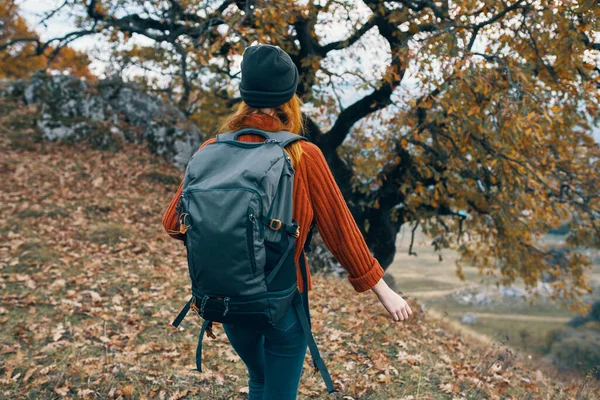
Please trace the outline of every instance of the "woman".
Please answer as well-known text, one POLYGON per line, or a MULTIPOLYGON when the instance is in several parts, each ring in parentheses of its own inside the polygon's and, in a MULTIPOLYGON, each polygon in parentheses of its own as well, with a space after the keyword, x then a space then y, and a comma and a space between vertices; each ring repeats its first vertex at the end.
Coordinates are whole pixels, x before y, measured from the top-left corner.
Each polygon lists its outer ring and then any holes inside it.
MULTIPOLYGON (((303 281, 299 266, 300 258, 310 225, 314 218, 324 243, 349 274, 349 281, 357 292, 372 290, 395 321, 403 321, 413 313, 403 298, 388 287, 382 278, 384 271, 376 259, 371 255, 335 181, 322 153, 316 145, 303 140, 288 145, 286 149, 295 170, 293 200, 293 218, 300 226, 300 236, 296 240, 295 256, 299 290, 302 290, 303 281)), ((289 55, 279 48, 271 45, 249 46, 243 54, 240 92, 243 101, 239 105, 236 112, 223 125, 222 131, 235 131, 247 126, 274 132, 283 130, 298 134, 302 133, 301 101, 295 94, 298 81, 298 72, 289 55)), ((295 308, 290 306, 289 312, 273 328, 252 330, 228 324, 223 324, 228 339, 249 370, 249 400, 283 399, 296 399, 307 345, 295 308)), ((164 228, 173 238, 184 239, 177 231, 176 207, 182 190, 183 181, 163 217, 164 228)), ((255 143, 264 140, 260 135, 244 134, 237 139, 255 143)), ((200 148, 214 142, 213 138, 204 142, 200 148)), ((310 274, 307 274, 308 287, 311 288, 310 274)))

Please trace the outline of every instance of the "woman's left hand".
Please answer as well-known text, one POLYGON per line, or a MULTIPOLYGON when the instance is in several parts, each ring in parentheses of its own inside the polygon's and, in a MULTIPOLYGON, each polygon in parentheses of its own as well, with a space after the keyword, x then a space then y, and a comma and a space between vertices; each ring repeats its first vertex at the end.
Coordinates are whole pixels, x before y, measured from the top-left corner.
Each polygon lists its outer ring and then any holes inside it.
POLYGON ((407 302, 398 294, 391 289, 382 278, 371 290, 375 293, 382 304, 396 322, 403 321, 409 318, 412 313, 411 309, 407 302))

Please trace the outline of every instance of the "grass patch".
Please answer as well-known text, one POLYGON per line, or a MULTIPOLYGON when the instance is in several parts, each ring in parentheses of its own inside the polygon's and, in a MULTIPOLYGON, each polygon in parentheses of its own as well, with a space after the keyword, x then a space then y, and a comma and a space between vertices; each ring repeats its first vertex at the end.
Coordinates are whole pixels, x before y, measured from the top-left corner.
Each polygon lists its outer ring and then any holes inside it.
POLYGON ((37 115, 37 110, 35 106, 26 107, 14 103, 10 105, 0 99, 0 117, 2 117, 2 128, 0 131, 8 141, 9 148, 18 152, 25 151, 38 151, 43 139, 41 131, 36 127, 35 122, 37 115))
POLYGON ((88 215, 92 216, 96 216, 99 214, 106 214, 113 210, 113 206, 106 204, 91 204, 93 205, 89 205, 85 206, 85 210, 88 215))
POLYGON ((40 205, 35 205, 19 213, 19 218, 32 218, 47 217, 49 218, 66 217, 69 215, 68 211, 63 208, 58 207, 50 205, 38 206, 40 205))
POLYGON ((10 129, 6 135, 9 141, 10 147, 12 150, 21 151, 36 151, 39 149, 42 138, 41 134, 38 130, 34 129, 29 129, 24 132, 20 130, 16 129, 10 129))
POLYGON ((131 232, 123 224, 116 222, 109 222, 105 223, 99 223, 91 227, 86 236, 89 241, 98 244, 105 244, 111 246, 113 246, 118 243, 121 239, 125 239, 131 237, 131 232))
POLYGON ((38 241, 31 241, 21 244, 18 248, 20 265, 31 266, 43 264, 47 264, 59 261, 59 254, 53 249, 46 246, 42 243, 38 241))
POLYGON ((508 321, 500 319, 494 319, 482 317, 478 317, 478 322, 468 326, 477 332, 484 334, 497 341, 505 344, 518 351, 542 353, 545 347, 547 333, 553 329, 563 327, 563 323, 548 321, 508 321))
POLYGON ((148 181, 153 183, 157 183, 165 185, 174 186, 179 185, 180 181, 181 181, 181 177, 171 175, 153 171, 154 172, 145 173, 140 175, 140 178, 148 181))

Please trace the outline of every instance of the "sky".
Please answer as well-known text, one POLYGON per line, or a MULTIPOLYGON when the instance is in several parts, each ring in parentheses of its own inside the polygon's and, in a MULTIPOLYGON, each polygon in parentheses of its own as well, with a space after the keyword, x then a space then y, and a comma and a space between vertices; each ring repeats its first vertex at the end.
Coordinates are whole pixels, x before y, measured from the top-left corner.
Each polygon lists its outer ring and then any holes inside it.
MULTIPOLYGON (((388 47, 387 42, 372 30, 367 37, 358 42, 353 46, 363 46, 369 55, 358 60, 350 61, 343 51, 335 51, 330 53, 324 63, 324 67, 336 72, 358 68, 362 71, 372 71, 372 79, 376 79, 385 65, 389 62, 388 47)), ((43 40, 65 34, 73 30, 74 26, 72 19, 65 15, 55 16, 46 27, 39 25, 40 16, 62 3, 62 0, 18 0, 22 14, 26 19, 30 26, 34 27, 43 40)), ((92 57, 91 71, 98 76, 102 77, 107 65, 106 61, 109 48, 107 43, 99 40, 94 35, 78 39, 70 45, 77 50, 88 52, 92 57)), ((400 88, 395 94, 406 98, 419 95, 418 82, 414 77, 414 72, 409 68, 400 88)), ((320 28, 318 32, 327 42, 345 38, 344 27, 328 23, 320 28)), ((358 93, 353 86, 338 86, 336 92, 344 106, 348 106, 366 93, 358 93)), ((369 10, 358 7, 357 14, 353 17, 365 21, 369 14, 369 10)), ((134 35, 133 41, 145 45, 150 40, 139 35, 134 35)), ((592 132, 596 142, 600 143, 600 126, 596 126, 592 132)), ((137 73, 133 69, 132 74, 137 73)))

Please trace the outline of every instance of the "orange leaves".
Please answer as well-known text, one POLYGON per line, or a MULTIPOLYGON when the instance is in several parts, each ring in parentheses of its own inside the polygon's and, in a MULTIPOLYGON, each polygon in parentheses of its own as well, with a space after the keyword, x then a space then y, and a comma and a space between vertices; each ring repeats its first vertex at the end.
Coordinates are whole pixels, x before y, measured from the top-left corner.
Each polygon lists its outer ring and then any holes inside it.
POLYGON ((472 105, 474 106, 470 107, 467 113, 467 116, 473 116, 478 115, 481 113, 481 109, 476 105, 472 105))
MULTIPOLYGON (((35 42, 22 42, 0 52, 0 78, 28 78, 33 71, 46 68, 47 58, 55 49, 51 46, 46 49, 45 55, 36 55, 37 50, 35 42)), ((26 21, 20 14, 18 7, 11 1, 0 3, 0 25, 4 26, 0 33, 0 44, 23 38, 38 38, 37 33, 27 25, 26 21)), ((90 63, 88 55, 65 46, 50 65, 50 69, 61 71, 67 71, 76 76, 90 79, 94 78, 88 67, 90 63)))

